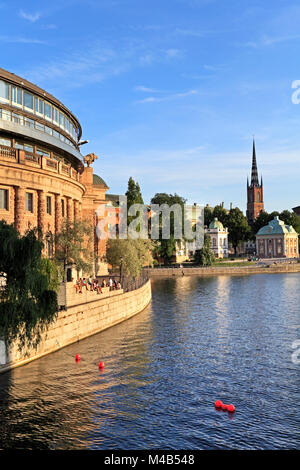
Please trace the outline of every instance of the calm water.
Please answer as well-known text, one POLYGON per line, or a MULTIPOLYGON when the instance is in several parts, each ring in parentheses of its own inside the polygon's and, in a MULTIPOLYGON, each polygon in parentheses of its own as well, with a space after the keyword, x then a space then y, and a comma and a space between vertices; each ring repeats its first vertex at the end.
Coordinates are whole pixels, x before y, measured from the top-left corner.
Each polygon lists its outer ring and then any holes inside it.
POLYGON ((207 278, 186 277, 153 281, 153 302, 146 310, 131 320, 8 373, 0 375, 0 448, 31 449, 218 449, 295 449, 300 447, 299 376, 300 366, 292 362, 292 343, 300 337, 300 274, 270 274, 246 276, 222 276, 207 278), (216 399, 235 404, 237 410, 234 415, 216 411, 213 404, 216 399), (101 359, 107 367, 99 373, 98 364, 101 359), (75 363, 74 357, 77 352, 82 356, 81 363, 75 363))

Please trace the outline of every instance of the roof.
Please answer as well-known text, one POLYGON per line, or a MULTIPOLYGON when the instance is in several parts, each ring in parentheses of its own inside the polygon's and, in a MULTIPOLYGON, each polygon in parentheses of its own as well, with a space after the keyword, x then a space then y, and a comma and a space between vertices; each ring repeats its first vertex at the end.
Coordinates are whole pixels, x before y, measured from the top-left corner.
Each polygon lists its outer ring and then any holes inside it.
POLYGON ((72 111, 65 106, 62 102, 46 91, 38 86, 23 78, 0 67, 0 78, 9 82, 14 85, 24 88, 37 95, 41 97, 41 98, 50 102, 63 111, 71 118, 78 127, 79 131, 79 140, 82 134, 82 129, 79 121, 72 111))
POLYGON ((293 227, 289 225, 285 225, 284 221, 280 220, 278 216, 275 216, 273 220, 272 220, 265 226, 260 229, 257 233, 257 235, 267 235, 288 234, 290 233, 297 234, 293 227))
POLYGON ((99 176, 95 174, 93 174, 93 185, 101 185, 106 187, 107 189, 108 187, 104 180, 99 176))
POLYGON ((213 221, 209 224, 209 229, 213 229, 224 230, 224 226, 223 225, 220 221, 219 222, 217 217, 215 217, 213 221))

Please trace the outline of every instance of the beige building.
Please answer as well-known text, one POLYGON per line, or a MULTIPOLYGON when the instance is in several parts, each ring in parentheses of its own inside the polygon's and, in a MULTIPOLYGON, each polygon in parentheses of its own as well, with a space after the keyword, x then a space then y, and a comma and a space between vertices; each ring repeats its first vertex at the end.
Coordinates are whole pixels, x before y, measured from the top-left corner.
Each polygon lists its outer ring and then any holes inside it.
POLYGON ((256 250, 259 258, 295 258, 299 257, 298 234, 292 226, 286 225, 277 215, 269 224, 261 228, 256 235, 256 250))
MULTIPOLYGON (((96 211, 100 204, 105 204, 105 196, 108 186, 100 177, 96 178, 90 165, 98 157, 92 153, 83 157, 80 151, 82 131, 80 123, 73 113, 58 100, 44 90, 22 78, 0 68, 0 218, 14 225, 22 235, 29 228, 40 227, 46 237, 45 254, 51 257, 54 249, 53 242, 53 235, 60 231, 63 219, 88 219, 95 228, 99 220, 96 211)), ((107 266, 102 261, 105 251, 106 241, 98 239, 95 232, 93 246, 91 246, 95 256, 95 274, 107 273, 107 266)))

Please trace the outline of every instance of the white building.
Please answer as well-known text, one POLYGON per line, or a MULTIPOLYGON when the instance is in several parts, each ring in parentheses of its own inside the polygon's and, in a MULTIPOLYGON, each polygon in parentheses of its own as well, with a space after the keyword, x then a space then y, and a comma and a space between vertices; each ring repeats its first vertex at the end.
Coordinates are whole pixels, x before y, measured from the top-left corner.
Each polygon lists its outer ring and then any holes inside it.
POLYGON ((222 223, 215 217, 214 220, 210 223, 208 228, 204 230, 206 234, 209 235, 211 242, 211 249, 214 253, 217 259, 218 258, 228 257, 228 229, 224 227, 222 223))

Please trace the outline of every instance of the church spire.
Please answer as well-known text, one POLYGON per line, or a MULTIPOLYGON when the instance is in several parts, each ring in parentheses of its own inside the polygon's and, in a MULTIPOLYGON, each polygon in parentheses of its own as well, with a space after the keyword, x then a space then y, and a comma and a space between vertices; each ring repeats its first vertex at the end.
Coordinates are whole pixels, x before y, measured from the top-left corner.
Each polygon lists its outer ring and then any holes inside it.
POLYGON ((253 146, 252 165, 251 182, 251 186, 258 185, 259 185, 258 175, 256 157, 255 142, 253 137, 253 146))

